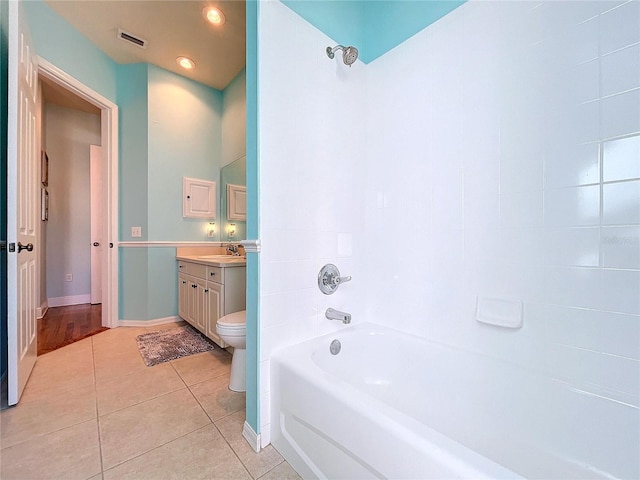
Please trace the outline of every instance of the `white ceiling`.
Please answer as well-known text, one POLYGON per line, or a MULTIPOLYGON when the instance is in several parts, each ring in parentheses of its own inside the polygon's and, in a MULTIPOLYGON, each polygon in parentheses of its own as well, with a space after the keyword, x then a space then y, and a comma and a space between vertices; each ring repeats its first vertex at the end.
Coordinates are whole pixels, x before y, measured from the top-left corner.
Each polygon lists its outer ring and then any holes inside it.
POLYGON ((63 87, 48 79, 40 75, 40 82, 42 89, 42 96, 45 102, 57 105, 64 107, 82 111, 93 114, 100 115, 100 109, 92 104, 86 101, 63 87))
POLYGON ((142 1, 118 0, 45 0, 48 5, 116 62, 122 64, 143 62, 153 64, 222 91, 245 65, 246 32, 245 17, 246 7, 245 0, 196 1, 192 0, 142 1), (205 22, 201 10, 206 6, 215 6, 222 10, 226 18, 224 25, 217 27, 205 22), (118 28, 148 41, 147 49, 143 49, 117 38, 118 28), (188 72, 176 64, 177 56, 188 56, 196 62, 196 69, 188 72))

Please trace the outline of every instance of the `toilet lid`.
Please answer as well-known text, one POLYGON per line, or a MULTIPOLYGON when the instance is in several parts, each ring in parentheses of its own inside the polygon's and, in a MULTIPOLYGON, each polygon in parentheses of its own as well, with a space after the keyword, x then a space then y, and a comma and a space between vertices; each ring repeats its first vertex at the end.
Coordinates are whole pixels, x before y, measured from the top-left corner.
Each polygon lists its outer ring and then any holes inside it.
POLYGON ((232 313, 224 316, 217 320, 217 324, 222 326, 241 327, 246 325, 246 310, 232 313))

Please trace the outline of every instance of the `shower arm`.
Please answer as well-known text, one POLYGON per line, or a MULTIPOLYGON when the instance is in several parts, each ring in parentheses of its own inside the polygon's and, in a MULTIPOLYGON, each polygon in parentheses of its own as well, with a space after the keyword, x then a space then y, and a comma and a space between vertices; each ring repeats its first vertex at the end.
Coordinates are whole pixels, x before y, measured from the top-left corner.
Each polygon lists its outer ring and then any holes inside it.
POLYGON ((343 50, 344 52, 344 46, 340 45, 338 45, 334 47, 333 48, 329 46, 326 48, 326 52, 329 58, 332 59, 334 58, 335 54, 335 52, 339 50, 343 50))

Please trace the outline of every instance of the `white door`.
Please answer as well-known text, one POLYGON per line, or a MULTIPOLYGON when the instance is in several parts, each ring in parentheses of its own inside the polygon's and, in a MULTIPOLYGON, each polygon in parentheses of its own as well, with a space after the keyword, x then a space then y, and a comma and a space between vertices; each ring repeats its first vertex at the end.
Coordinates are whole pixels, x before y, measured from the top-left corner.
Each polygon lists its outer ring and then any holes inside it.
POLYGON ((90 145, 90 177, 91 221, 91 304, 98 304, 102 303, 102 264, 103 234, 102 183, 102 147, 94 145, 90 145))
POLYGON ((37 287, 36 263, 38 246, 36 232, 39 204, 40 166, 36 122, 37 71, 36 55, 31 46, 21 1, 10 1, 9 6, 8 69, 8 135, 7 142, 8 164, 7 192, 8 198, 8 225, 7 232, 9 248, 8 259, 8 404, 13 405, 18 402, 36 360, 37 352, 37 326, 36 321, 37 287))

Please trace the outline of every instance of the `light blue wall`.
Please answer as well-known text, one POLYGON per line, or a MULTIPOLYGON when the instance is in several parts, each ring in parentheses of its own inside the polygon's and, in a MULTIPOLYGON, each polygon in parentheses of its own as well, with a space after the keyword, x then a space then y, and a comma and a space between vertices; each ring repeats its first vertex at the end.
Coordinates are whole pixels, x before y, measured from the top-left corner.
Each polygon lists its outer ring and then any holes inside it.
POLYGON ((148 315, 148 303, 147 299, 149 290, 148 283, 148 248, 140 247, 142 248, 119 248, 119 319, 134 320, 142 320, 150 318, 148 315))
MULTIPOLYGON (((7 48, 8 26, 8 3, 0 0, 0 239, 7 240, 6 194, 7 188, 7 153, 6 149, 7 137, 7 59, 8 52, 7 48)), ((5 374, 7 367, 7 285, 6 281, 7 275, 7 250, 0 252, 0 371, 0 378, 5 374)))
POLYGON ((369 63, 406 40, 464 3, 466 0, 395 0, 391 1, 366 1, 365 15, 364 19, 366 40, 363 55, 363 62, 369 63))
POLYGON ((236 239, 246 239, 246 222, 242 221, 228 222, 227 215, 226 184, 246 185, 246 158, 242 160, 246 155, 246 69, 243 69, 229 84, 223 92, 222 143, 222 151, 221 160, 223 168, 221 175, 220 187, 221 191, 220 220, 217 224, 220 229, 221 241, 234 240, 228 238, 226 227, 229 223, 236 223, 236 239))
POLYGON ((221 164, 224 166, 246 155, 246 69, 243 69, 229 84, 223 92, 222 138, 224 139, 222 145, 221 164))
POLYGON ((161 318, 172 315, 177 315, 178 295, 178 289, 177 285, 178 273, 175 248, 156 248, 148 249, 148 266, 147 271, 149 288, 147 297, 148 307, 148 312, 146 318, 153 319, 161 318))
POLYGON ((119 109, 119 240, 124 241, 132 240, 130 226, 142 226, 142 237, 138 240, 146 240, 148 235, 148 222, 147 218, 148 204, 147 194, 148 186, 148 180, 147 176, 148 164, 147 156, 148 148, 147 126, 148 120, 148 73, 147 64, 119 65, 117 71, 118 87, 117 102, 119 109))
MULTIPOLYGON (((148 198, 149 240, 184 240, 196 241, 219 240, 206 237, 206 226, 208 221, 200 219, 185 219, 182 215, 182 176, 214 181, 220 189, 219 174, 221 165, 222 135, 222 92, 149 64, 148 173, 148 198)), ((216 219, 220 219, 220 206, 218 201, 216 219)))
MULTIPOLYGON (((319 0, 302 1, 296 0, 282 0, 284 4, 335 41, 345 46, 352 45, 359 49, 359 58, 367 63, 375 58, 367 58, 366 39, 365 10, 370 2, 366 1, 348 0, 329 1, 319 0)), ((380 30, 392 27, 385 23, 384 27, 378 26, 380 30)))
MULTIPOLYGON (((213 239, 206 237, 206 221, 182 218, 182 180, 184 176, 216 181, 219 189, 219 175, 222 138, 222 92, 206 86, 152 65, 139 64, 118 66, 118 96, 121 112, 120 239, 124 241, 140 240, 129 235, 132 226, 142 226, 142 241, 219 241, 219 231, 213 239)), ((120 299, 119 318, 126 320, 141 320, 162 318, 177 315, 176 248, 142 247, 126 247, 120 249, 120 299)), ((218 201, 216 217, 220 217, 220 206, 218 201)))
POLYGON ((356 0, 334 1, 313 0, 309 1, 283 0, 284 4, 335 41, 343 45, 355 45, 359 50, 359 59, 368 64, 464 3, 465 0, 356 0))
POLYGON ((119 267, 121 272, 119 285, 120 289, 120 319, 131 320, 139 320, 158 319, 176 315, 178 302, 176 249, 172 247, 134 247, 134 248, 120 248, 119 267))
MULTIPOLYGON (((140 226, 142 230, 141 240, 146 240, 148 232, 147 205, 148 180, 147 175, 147 152, 148 94, 147 96, 148 73, 146 64, 118 65, 117 74, 117 101, 119 111, 119 240, 132 240, 130 233, 130 226, 140 226)), ((130 319, 146 318, 146 298, 148 290, 147 266, 148 262, 146 249, 132 248, 119 248, 119 319, 125 311, 130 319)))
POLYGON ((41 0, 32 0, 23 2, 35 50, 39 55, 107 98, 112 101, 116 101, 116 64, 105 54, 81 34, 70 24, 56 13, 41 0))
MULTIPOLYGON (((258 72, 258 23, 259 5, 256 0, 247 0, 246 7, 246 111, 247 121, 246 125, 247 204, 247 239, 257 239, 259 231, 258 156, 258 130, 257 126, 258 116, 257 106, 258 72)), ((246 354, 246 421, 256 433, 260 433, 259 400, 260 385, 259 378, 259 271, 258 254, 248 252, 247 256, 246 341, 247 345, 246 354)))

